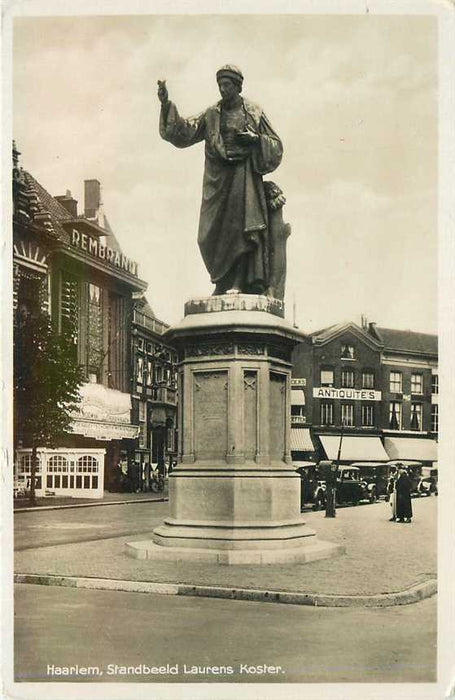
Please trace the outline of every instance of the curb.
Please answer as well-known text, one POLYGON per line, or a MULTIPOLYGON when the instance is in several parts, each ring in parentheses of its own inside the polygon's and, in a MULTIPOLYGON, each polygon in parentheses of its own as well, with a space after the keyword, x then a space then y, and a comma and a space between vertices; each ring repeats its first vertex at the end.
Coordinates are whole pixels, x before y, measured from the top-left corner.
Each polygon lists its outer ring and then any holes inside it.
POLYGON ((437 580, 433 579, 418 583, 400 591, 370 595, 339 595, 251 589, 227 588, 212 586, 195 586, 184 584, 161 583, 97 578, 33 574, 14 574, 14 583, 22 583, 99 590, 107 590, 198 597, 219 598, 225 599, 312 606, 317 607, 388 607, 415 603, 437 594, 437 580))
POLYGON ((94 503, 72 504, 58 505, 42 506, 19 508, 13 510, 14 514, 24 512, 49 511, 49 510, 70 509, 74 508, 95 507, 121 505, 126 505, 142 503, 163 502, 167 502, 169 497, 163 497, 161 498, 135 499, 118 501, 98 502, 94 503))

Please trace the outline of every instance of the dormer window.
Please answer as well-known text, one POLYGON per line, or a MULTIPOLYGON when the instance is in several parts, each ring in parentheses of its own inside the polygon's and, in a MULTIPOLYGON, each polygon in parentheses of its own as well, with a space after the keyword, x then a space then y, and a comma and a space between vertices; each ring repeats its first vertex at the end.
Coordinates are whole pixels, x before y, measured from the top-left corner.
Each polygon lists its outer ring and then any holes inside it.
POLYGON ((354 354, 354 347, 353 345, 343 344, 341 347, 341 358, 344 359, 355 359, 354 354))

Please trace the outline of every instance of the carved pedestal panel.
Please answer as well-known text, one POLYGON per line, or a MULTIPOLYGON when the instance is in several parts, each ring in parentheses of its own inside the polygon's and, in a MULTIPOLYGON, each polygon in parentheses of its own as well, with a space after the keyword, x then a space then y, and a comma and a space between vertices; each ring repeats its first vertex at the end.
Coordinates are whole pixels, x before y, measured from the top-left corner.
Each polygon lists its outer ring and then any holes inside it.
POLYGON ((223 302, 224 297, 188 302, 184 321, 168 332, 168 339, 178 349, 180 356, 179 385, 179 460, 169 479, 170 516, 154 531, 153 542, 128 543, 127 550, 132 556, 147 558, 204 560, 227 564, 244 563, 272 563, 290 561, 309 561, 339 552, 340 548, 317 540, 315 531, 306 526, 300 513, 300 478, 293 468, 290 453, 290 404, 291 350, 302 336, 279 316, 270 312, 270 299, 238 295, 223 302))

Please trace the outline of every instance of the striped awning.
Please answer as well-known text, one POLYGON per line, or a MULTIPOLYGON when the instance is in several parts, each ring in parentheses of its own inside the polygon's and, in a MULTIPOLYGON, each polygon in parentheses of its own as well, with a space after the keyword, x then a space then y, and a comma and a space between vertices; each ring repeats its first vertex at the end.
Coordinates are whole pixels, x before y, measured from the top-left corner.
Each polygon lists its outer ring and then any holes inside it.
POLYGON ((306 452, 314 452, 315 450, 311 437, 309 428, 291 428, 291 438, 290 443, 291 451, 306 452))
POLYGON ((430 461, 434 462, 438 459, 437 448, 437 442, 433 439, 427 438, 385 437, 385 447, 390 459, 416 460, 425 461, 430 461))
MULTIPOLYGON (((380 437, 370 436, 348 436, 344 435, 342 440, 340 460, 347 461, 376 461, 385 462, 390 459, 381 442, 380 437)), ((337 460, 340 443, 340 435, 321 435, 319 436, 328 460, 337 460)))

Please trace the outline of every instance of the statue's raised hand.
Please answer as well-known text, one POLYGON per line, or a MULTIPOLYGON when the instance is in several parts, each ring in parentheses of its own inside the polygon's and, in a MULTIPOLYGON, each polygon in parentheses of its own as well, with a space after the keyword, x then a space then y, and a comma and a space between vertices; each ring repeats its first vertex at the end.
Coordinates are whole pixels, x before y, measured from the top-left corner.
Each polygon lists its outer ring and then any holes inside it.
POLYGON ((165 81, 158 80, 158 97, 160 101, 163 105, 167 103, 169 98, 168 97, 168 91, 166 85, 166 81, 164 80, 165 81))

